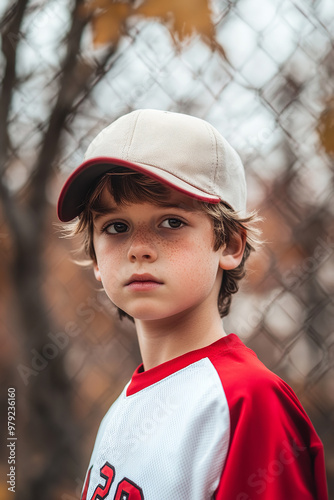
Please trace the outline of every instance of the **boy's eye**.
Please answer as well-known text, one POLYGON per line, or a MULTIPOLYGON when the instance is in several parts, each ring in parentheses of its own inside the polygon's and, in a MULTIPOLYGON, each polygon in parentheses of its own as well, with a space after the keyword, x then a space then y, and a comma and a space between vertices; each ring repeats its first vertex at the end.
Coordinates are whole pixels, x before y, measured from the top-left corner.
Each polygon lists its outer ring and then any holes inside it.
POLYGON ((108 225, 103 229, 106 232, 110 234, 116 234, 123 233, 127 232, 128 228, 128 226, 124 223, 120 222, 116 222, 108 225))
POLYGON ((175 218, 168 218, 161 223, 161 226, 164 227, 176 229, 184 225, 183 221, 179 219, 175 218))

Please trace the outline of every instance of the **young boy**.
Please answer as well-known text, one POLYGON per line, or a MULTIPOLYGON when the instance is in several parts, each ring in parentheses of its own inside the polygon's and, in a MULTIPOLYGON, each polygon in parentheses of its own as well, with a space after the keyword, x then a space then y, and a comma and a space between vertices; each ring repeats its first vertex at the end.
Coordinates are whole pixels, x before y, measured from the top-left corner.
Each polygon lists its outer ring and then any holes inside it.
POLYGON ((83 233, 85 249, 92 261, 95 276, 118 309, 120 317, 128 316, 135 324, 143 362, 102 421, 89 465, 82 496, 83 500, 107 499, 120 500, 210 500, 327 500, 323 447, 311 423, 290 387, 266 368, 235 334, 225 334, 221 318, 228 314, 232 294, 238 290, 238 282, 244 275, 245 261, 256 245, 255 214, 246 213, 246 188, 244 170, 239 156, 214 127, 202 120, 186 115, 155 110, 138 110, 120 118, 100 133, 89 146, 84 161, 68 178, 59 197, 58 216, 62 222, 72 221, 71 234, 83 233))

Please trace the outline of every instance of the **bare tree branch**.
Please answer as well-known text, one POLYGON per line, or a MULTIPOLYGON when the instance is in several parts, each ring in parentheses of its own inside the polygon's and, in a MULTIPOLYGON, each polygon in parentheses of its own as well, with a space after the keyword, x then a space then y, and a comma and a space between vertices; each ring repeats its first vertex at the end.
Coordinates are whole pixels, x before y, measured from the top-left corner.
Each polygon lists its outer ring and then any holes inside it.
MULTIPOLYGON (((13 203, 10 195, 4 183, 1 175, 5 169, 10 141, 8 134, 8 118, 14 89, 16 85, 16 60, 17 50, 20 39, 20 29, 26 8, 29 0, 18 0, 15 4, 9 7, 5 13, 1 22, 0 27, 2 31, 2 50, 5 60, 5 68, 0 95, 0 121, 1 125, 0 130, 0 194, 8 219, 13 235, 16 239, 20 240, 22 222, 20 219, 21 215, 19 210, 13 203)), ((21 245, 18 240, 16 244, 21 245)))
POLYGON ((61 135, 69 116, 74 114, 79 108, 75 105, 76 101, 81 102, 86 99, 100 79, 104 76, 105 72, 104 68, 117 47, 111 46, 101 63, 92 65, 87 63, 80 55, 80 43, 84 29, 90 20, 90 16, 83 16, 81 8, 84 0, 77 0, 74 9, 72 17, 72 24, 67 37, 67 51, 61 71, 61 77, 57 99, 49 119, 47 128, 45 132, 41 149, 29 181, 30 205, 34 213, 38 214, 45 201, 46 185, 52 173, 53 164, 59 151, 61 135))
POLYGON ((1 24, 2 32, 2 50, 6 63, 0 96, 0 122, 2 126, 0 129, 0 173, 2 172, 5 165, 9 142, 7 127, 9 112, 12 100, 12 95, 16 82, 16 59, 18 43, 20 39, 20 29, 26 8, 29 0, 18 0, 15 5, 9 7, 5 14, 1 24))

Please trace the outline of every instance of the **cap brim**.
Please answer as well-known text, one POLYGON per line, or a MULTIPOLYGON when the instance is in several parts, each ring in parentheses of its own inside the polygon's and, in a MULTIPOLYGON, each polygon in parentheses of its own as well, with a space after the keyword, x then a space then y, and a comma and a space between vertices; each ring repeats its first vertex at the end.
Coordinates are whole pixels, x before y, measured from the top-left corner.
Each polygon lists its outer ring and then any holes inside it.
POLYGON ((69 222, 79 215, 83 209, 89 192, 94 188, 98 181, 105 173, 113 171, 113 167, 119 166, 128 168, 147 175, 174 189, 175 189, 193 198, 210 203, 219 203, 220 197, 206 193, 173 175, 154 166, 138 163, 134 163, 115 158, 105 157, 97 157, 84 162, 69 176, 62 189, 59 196, 57 208, 58 219, 63 222, 69 222))

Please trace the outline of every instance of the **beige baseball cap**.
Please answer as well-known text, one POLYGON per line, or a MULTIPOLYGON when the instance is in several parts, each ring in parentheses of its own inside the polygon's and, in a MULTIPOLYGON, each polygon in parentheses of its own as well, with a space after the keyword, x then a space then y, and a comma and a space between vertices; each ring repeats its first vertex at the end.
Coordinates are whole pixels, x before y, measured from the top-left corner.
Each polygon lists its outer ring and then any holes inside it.
POLYGON ((152 109, 141 109, 122 116, 100 132, 90 144, 85 154, 83 163, 76 168, 66 181, 60 193, 57 210, 59 219, 64 222, 70 221, 81 213, 88 198, 100 178, 106 173, 115 171, 119 167, 125 167, 147 175, 170 187, 198 200, 213 203, 224 202, 243 216, 246 210, 246 185, 244 169, 240 157, 222 135, 210 124, 203 120, 189 115, 152 109))

